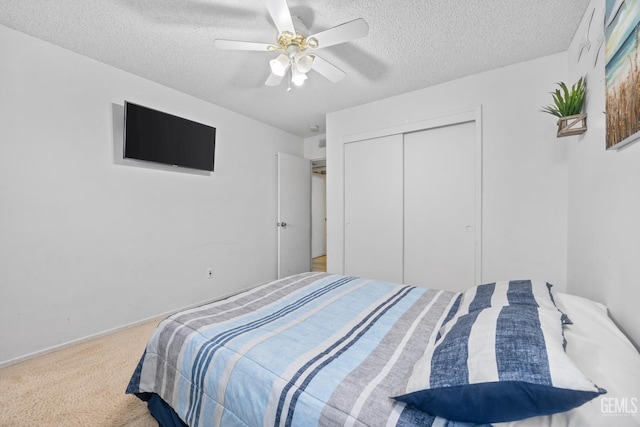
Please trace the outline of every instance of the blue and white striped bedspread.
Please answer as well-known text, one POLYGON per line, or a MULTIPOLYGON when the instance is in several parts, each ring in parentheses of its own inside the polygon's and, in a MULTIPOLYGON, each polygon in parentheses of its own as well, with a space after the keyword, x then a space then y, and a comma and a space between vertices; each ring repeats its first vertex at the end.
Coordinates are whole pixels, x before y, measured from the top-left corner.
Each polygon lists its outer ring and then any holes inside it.
POLYGON ((404 388, 413 367, 453 306, 456 293, 322 273, 305 273, 265 284, 233 297, 173 315, 161 323, 151 338, 127 390, 131 393, 155 393, 165 400, 188 425, 195 426, 431 426, 434 418, 390 398, 404 388))

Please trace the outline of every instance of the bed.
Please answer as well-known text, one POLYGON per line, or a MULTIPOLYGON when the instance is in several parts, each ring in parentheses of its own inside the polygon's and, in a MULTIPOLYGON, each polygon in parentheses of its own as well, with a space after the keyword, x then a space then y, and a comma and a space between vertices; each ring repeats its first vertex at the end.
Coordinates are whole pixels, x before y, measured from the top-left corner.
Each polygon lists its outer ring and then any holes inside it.
POLYGON ((305 273, 263 284, 243 293, 170 316, 154 332, 126 390, 146 401, 152 414, 163 427, 176 426, 467 426, 476 425, 529 426, 640 425, 640 355, 608 317, 605 306, 581 298, 552 292, 550 285, 529 281, 511 281, 482 285, 460 293, 324 273, 305 273))

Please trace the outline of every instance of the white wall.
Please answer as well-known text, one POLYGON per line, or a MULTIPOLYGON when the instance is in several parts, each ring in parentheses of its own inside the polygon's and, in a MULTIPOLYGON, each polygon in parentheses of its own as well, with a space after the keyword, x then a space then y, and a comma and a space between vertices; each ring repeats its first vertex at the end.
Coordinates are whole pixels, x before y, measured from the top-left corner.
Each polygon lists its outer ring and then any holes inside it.
POLYGON ((479 74, 379 101, 329 114, 327 118, 328 212, 328 271, 343 272, 343 139, 349 135, 416 122, 453 111, 471 109, 482 104, 483 124, 483 242, 482 281, 516 278, 535 278, 552 282, 561 290, 565 290, 566 270, 567 197, 567 144, 556 139, 555 119, 539 112, 539 107, 548 103, 548 95, 556 82, 567 77, 566 54, 557 54, 550 56, 479 74))
MULTIPOLYGON (((327 251, 326 224, 326 176, 312 174, 312 223, 311 250, 312 258, 325 255, 327 251)), ((311 160, 322 160, 326 159, 326 146, 320 147, 320 140, 326 140, 326 134, 320 134, 312 137, 304 138, 304 157, 311 160)))
MULTIPOLYGON (((638 345, 640 341, 640 319, 638 308, 640 297, 640 142, 636 142, 617 152, 605 150, 605 123, 604 46, 600 52, 597 64, 594 66, 596 46, 584 52, 580 62, 577 61, 579 45, 587 30, 588 20, 595 7, 594 23, 603 23, 604 0, 592 0, 568 52, 569 82, 576 82, 581 75, 587 75, 588 89, 586 108, 588 131, 581 136, 567 141, 569 151, 568 162, 569 187, 568 222, 568 290, 572 293, 600 301, 608 306, 612 317, 638 345)), ((595 41, 599 31, 598 25, 592 25, 590 40, 595 41)))
POLYGON ((312 186, 311 191, 311 253, 312 259, 326 254, 326 175, 322 175, 313 173, 311 179, 312 186))
POLYGON ((0 264, 0 363, 237 291, 276 277, 276 151, 303 156, 303 142, 301 138, 20 33, 0 26, 0 264), (217 127, 215 173, 206 175, 129 165, 114 157, 122 141, 122 104, 126 99, 217 127), (214 279, 206 279, 207 267, 214 267, 214 279))
POLYGON ((326 147, 320 147, 321 140, 326 140, 326 134, 322 134, 311 137, 304 138, 304 157, 311 160, 326 159, 326 147))

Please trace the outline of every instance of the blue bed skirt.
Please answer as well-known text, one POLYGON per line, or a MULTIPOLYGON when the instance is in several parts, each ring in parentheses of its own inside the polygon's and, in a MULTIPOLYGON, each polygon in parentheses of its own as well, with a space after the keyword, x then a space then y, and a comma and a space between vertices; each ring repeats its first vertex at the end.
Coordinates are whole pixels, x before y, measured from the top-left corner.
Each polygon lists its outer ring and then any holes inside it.
POLYGON ((172 408, 159 396, 154 393, 139 393, 141 394, 136 394, 141 400, 146 401, 149 410, 151 414, 158 422, 160 427, 188 427, 188 425, 183 422, 172 408))

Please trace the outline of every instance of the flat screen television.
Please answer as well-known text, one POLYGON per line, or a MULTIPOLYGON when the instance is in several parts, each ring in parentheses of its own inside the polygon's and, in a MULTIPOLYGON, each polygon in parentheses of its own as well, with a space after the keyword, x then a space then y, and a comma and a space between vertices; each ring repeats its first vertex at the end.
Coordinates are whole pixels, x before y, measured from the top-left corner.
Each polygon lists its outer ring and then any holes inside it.
POLYGON ((213 171, 214 167, 216 128, 200 123, 125 101, 124 136, 124 158, 133 159, 200 170, 213 171))

